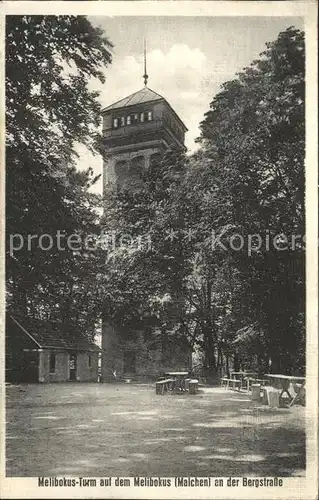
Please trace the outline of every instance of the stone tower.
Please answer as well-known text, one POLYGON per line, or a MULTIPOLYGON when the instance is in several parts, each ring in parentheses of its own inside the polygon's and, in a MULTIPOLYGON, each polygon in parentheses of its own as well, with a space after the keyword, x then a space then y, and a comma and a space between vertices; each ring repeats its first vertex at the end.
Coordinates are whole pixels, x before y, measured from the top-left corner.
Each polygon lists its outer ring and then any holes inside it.
POLYGON ((115 183, 120 187, 128 188, 139 181, 139 175, 142 169, 148 166, 153 156, 159 154, 162 150, 172 146, 184 149, 184 138, 187 128, 169 104, 162 96, 145 86, 140 90, 126 97, 102 110, 103 120, 103 141, 105 149, 105 156, 103 174, 104 190, 110 185, 115 183))
MULTIPOLYGON (((147 87, 147 76, 145 67, 144 81, 145 86, 140 90, 103 109, 103 140, 105 153, 104 158, 103 178, 104 194, 115 185, 119 188, 132 188, 142 182, 140 175, 143 169, 149 166, 152 159, 169 147, 174 147, 185 150, 184 139, 187 128, 165 98, 147 87)), ((166 368, 189 367, 191 362, 190 353, 182 347, 182 352, 173 352, 175 348, 170 348, 171 361, 161 350, 156 349, 148 350, 142 332, 121 331, 104 318, 102 325, 102 347, 103 351, 102 366, 102 380, 106 381, 124 377, 157 375, 166 368)))

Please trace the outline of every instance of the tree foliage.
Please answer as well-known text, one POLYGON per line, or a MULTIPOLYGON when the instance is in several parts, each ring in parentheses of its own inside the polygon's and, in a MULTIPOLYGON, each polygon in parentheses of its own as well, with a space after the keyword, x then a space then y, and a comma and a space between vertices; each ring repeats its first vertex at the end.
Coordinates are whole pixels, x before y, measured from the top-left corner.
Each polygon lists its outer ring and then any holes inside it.
POLYGON ((100 200, 88 190, 95 180, 92 171, 78 172, 75 167, 75 144, 80 141, 93 151, 100 149, 96 128, 99 122, 99 107, 96 93, 89 90, 88 83, 91 77, 104 79, 100 69, 110 63, 110 42, 82 16, 8 16, 7 21, 6 88, 7 112, 7 234, 29 235, 56 234, 59 230, 82 237, 104 231, 106 239, 97 249, 59 250, 55 246, 49 251, 40 250, 35 241, 31 251, 25 246, 14 254, 7 252, 8 305, 21 313, 78 324, 89 334, 99 313, 124 329, 143 330, 156 342, 164 337, 202 349, 207 374, 250 363, 265 371, 271 359, 273 370, 303 369, 305 345, 304 308, 304 154, 305 147, 304 98, 304 34, 292 27, 281 33, 277 40, 268 44, 259 58, 223 86, 213 99, 201 125, 200 149, 190 157, 179 151, 169 150, 146 169, 140 187, 107 193, 101 226, 96 209, 100 200))
POLYGON ((222 91, 215 97, 201 126, 202 131, 201 140, 205 154, 209 157, 217 154, 218 176, 221 180, 218 193, 221 204, 220 217, 224 224, 230 224, 245 237, 256 234, 262 238, 262 246, 249 256, 246 252, 233 252, 233 263, 249 285, 242 299, 247 323, 256 321, 267 334, 266 351, 273 361, 273 369, 292 369, 298 359, 299 364, 303 363, 300 354, 304 349, 304 252, 302 238, 304 234, 304 208, 305 102, 304 75, 305 53, 303 32, 290 28, 280 34, 276 42, 268 43, 266 51, 234 80, 225 84, 222 91), (277 234, 279 244, 267 246, 267 236, 272 243, 277 234))
POLYGON ((82 237, 99 229, 96 208, 100 200, 88 190, 96 180, 91 169, 81 172, 76 170, 76 143, 82 143, 92 151, 97 151, 97 128, 100 122, 100 109, 97 92, 89 90, 89 83, 92 77, 104 81, 103 70, 111 61, 111 44, 100 29, 94 28, 84 16, 6 16, 6 159, 7 273, 8 305, 18 314, 40 315, 64 321, 86 322, 87 312, 91 320, 96 312, 94 304, 95 289, 92 285, 96 270, 93 257, 89 259, 84 251, 74 252, 64 244, 65 250, 59 250, 55 241, 58 230, 66 236, 76 234, 82 237), (54 239, 54 246, 46 251, 40 248, 35 238, 28 247, 28 236, 48 234, 54 239), (10 252, 10 235, 20 235, 25 245, 18 251, 10 252))
MULTIPOLYGON (((153 244, 151 249, 119 254, 116 266, 131 263, 122 276, 121 288, 117 290, 114 309, 121 296, 128 319, 139 302, 140 319, 153 312, 164 329, 175 325, 174 332, 184 336, 186 342, 200 346, 206 354, 205 364, 208 371, 214 372, 223 366, 227 369, 229 360, 236 364, 254 361, 262 369, 267 369, 270 358, 274 370, 302 369, 304 361, 304 254, 302 238, 304 233, 304 36, 300 31, 289 28, 267 47, 258 60, 238 74, 236 79, 224 84, 220 93, 215 96, 201 125, 200 150, 190 157, 170 152, 145 172, 143 186, 137 191, 121 191, 108 198, 106 225, 135 236, 148 236, 153 244), (149 307, 153 303, 162 304, 157 313, 149 307)), ((111 288, 113 280, 105 286, 111 288)))

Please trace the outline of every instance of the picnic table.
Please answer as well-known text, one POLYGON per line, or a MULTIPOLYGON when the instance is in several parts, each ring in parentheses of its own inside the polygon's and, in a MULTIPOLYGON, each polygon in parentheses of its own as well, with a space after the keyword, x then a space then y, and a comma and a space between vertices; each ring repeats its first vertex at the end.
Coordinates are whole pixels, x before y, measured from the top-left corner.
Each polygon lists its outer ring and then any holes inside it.
POLYGON ((179 390, 184 391, 186 390, 185 383, 187 377, 189 373, 190 372, 184 371, 179 372, 175 371, 177 372, 167 372, 166 371, 165 376, 170 377, 173 379, 173 390, 179 390))
POLYGON ((258 374, 254 372, 248 371, 233 371, 231 374, 231 378, 236 378, 234 379, 240 380, 240 387, 242 388, 244 383, 244 379, 247 383, 247 390, 249 390, 249 386, 250 378, 253 379, 253 378, 258 376, 258 374))
POLYGON ((250 390, 252 385, 255 384, 259 384, 262 386, 268 385, 269 381, 264 379, 265 378, 257 378, 256 374, 253 376, 249 376, 246 378, 247 384, 247 388, 248 392, 250 390))
POLYGON ((263 376, 269 378, 271 383, 278 386, 282 390, 279 396, 280 400, 285 392, 288 396, 290 401, 288 407, 292 406, 295 402, 300 401, 303 403, 305 396, 305 381, 306 381, 305 377, 294 376, 278 374, 266 374, 263 376), (295 392, 295 396, 292 396, 289 391, 290 385, 292 383, 295 392))

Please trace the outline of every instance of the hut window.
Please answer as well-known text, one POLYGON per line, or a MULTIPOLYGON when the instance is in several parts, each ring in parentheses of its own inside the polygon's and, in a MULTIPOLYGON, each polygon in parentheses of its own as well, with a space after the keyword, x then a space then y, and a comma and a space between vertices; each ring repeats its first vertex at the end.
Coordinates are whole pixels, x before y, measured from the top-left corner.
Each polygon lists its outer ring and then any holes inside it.
POLYGON ((92 363, 91 354, 90 356, 89 354, 88 359, 88 365, 90 369, 92 365, 92 363))
POLYGON ((118 127, 118 118, 114 118, 113 123, 113 127, 116 128, 118 127))
POLYGON ((143 122, 144 122, 144 113, 143 111, 140 115, 140 121, 143 122))
POLYGON ((125 124, 125 117, 121 117, 121 126, 124 126, 125 124))
POLYGON ((50 353, 49 365, 50 373, 55 373, 56 367, 56 357, 55 353, 50 353))
POLYGON ((134 115, 134 121, 133 119, 134 123, 137 123, 139 119, 139 116, 136 112, 134 115))
POLYGON ((128 126, 129 125, 131 124, 131 117, 132 116, 128 115, 126 121, 128 126))
POLYGON ((153 118, 152 111, 148 111, 147 116, 148 121, 151 121, 153 118))

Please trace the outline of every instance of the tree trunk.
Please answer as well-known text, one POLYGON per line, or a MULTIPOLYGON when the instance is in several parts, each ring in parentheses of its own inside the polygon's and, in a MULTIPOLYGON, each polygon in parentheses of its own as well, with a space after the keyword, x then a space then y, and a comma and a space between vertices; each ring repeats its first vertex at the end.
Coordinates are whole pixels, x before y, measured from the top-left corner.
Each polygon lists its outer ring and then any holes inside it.
POLYGON ((206 341, 206 351, 207 369, 210 374, 216 374, 216 364, 214 348, 213 335, 212 314, 211 307, 212 289, 212 285, 210 279, 208 279, 206 288, 207 298, 207 305, 205 331, 204 333, 206 341))
POLYGON ((240 361, 237 355, 235 353, 234 358, 234 371, 240 371, 240 361))
POLYGON ((230 378, 229 361, 229 357, 227 353, 226 356, 226 368, 227 378, 230 378))

